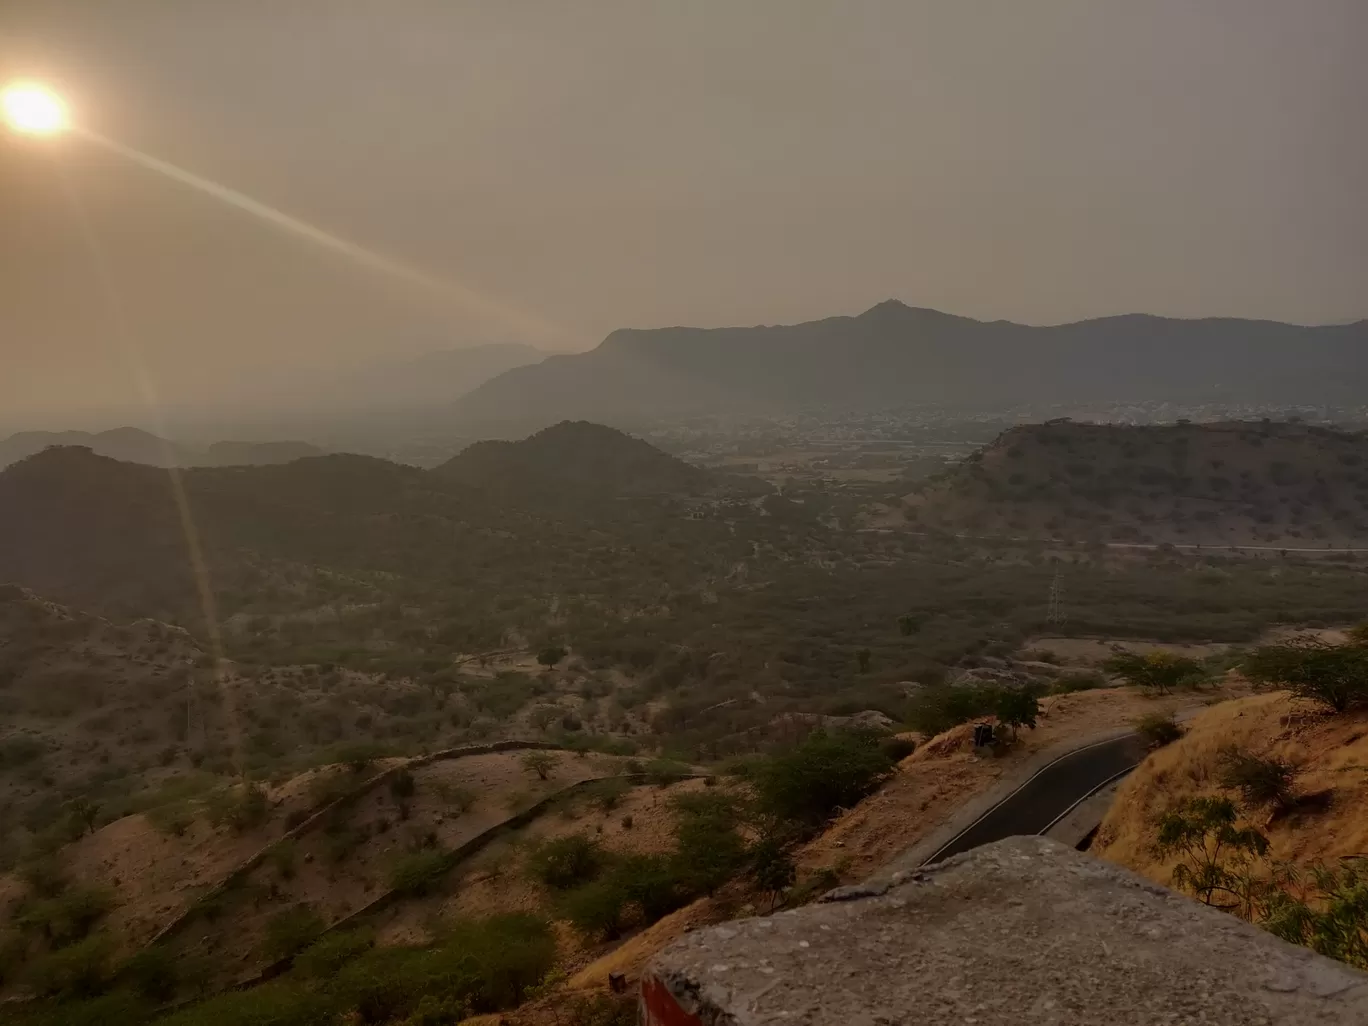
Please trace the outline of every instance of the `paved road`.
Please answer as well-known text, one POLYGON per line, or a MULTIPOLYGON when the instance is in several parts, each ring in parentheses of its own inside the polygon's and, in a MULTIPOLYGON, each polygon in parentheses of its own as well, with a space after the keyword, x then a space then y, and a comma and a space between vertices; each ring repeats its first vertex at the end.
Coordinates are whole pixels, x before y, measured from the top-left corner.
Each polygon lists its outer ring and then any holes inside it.
POLYGON ((927 859, 925 865, 987 843, 1016 835, 1033 835, 1042 833, 1077 803, 1111 780, 1132 770, 1145 756, 1145 745, 1138 735, 1129 734, 1122 737, 1088 746, 1066 755, 1046 766, 927 859))

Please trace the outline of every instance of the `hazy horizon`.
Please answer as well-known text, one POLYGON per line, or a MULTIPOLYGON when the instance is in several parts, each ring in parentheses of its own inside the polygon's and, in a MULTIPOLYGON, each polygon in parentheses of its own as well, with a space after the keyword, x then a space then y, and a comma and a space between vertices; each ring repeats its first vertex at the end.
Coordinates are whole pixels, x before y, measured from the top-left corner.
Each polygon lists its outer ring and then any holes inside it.
POLYGON ((1362 284, 1368 280, 1368 143, 1355 128, 1368 87, 1356 43, 1368 33, 1368 8, 1350 0, 1286 3, 1020 4, 761 2, 530 4, 338 3, 308 10, 250 1, 236 4, 11 0, 0 13, 0 80, 33 76, 61 87, 81 124, 485 297, 509 316, 472 315, 303 244, 190 190, 73 139, 27 140, 0 133, 0 337, 6 369, 0 389, 1 428, 84 426, 141 404, 141 374, 162 407, 243 406, 376 362, 494 341, 586 350, 617 328, 791 323, 860 312, 887 298, 964 316, 1048 325, 1124 313, 1342 323, 1368 317, 1362 284), (119 351, 80 218, 84 216, 127 316, 133 351, 119 351))

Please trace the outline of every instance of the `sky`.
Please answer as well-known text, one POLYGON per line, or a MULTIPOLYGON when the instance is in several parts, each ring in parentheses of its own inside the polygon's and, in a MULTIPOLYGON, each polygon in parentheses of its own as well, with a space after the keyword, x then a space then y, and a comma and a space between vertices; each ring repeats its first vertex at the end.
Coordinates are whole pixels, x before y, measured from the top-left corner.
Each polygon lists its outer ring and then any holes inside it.
POLYGON ((92 425, 145 401, 170 407, 273 404, 326 376, 433 350, 515 339, 557 349, 587 349, 616 327, 785 323, 862 310, 887 298, 976 317, 1052 323, 1135 310, 1177 316, 1233 315, 1322 324, 1368 317, 1368 60, 1368 3, 1340 0, 527 0, 0 0, 0 79, 39 78, 60 87, 83 128, 223 185, 452 286, 450 294, 383 273, 275 227, 85 139, 21 140, 0 132, 0 427, 92 425))

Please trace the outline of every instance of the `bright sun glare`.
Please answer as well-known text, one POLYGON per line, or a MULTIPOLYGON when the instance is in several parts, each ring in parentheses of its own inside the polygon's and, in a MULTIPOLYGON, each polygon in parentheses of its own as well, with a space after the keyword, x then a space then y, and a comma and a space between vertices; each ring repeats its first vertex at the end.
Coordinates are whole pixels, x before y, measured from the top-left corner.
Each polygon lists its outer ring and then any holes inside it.
POLYGON ((47 87, 31 82, 19 82, 6 86, 0 93, 0 109, 3 113, 3 120, 15 132, 32 135, 55 135, 64 130, 68 124, 66 105, 58 95, 47 87))

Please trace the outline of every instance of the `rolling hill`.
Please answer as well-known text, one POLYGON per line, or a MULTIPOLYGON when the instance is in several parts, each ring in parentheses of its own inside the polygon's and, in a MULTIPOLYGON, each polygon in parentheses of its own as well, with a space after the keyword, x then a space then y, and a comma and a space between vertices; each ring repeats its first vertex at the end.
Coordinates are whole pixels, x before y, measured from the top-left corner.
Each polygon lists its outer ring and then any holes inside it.
POLYGON ((1257 545, 1323 548, 1368 545, 1368 434, 1290 423, 1232 423, 1138 427, 1064 422, 1012 428, 990 445, 907 498, 908 519, 921 527, 968 535, 1142 543, 1169 542, 1210 545, 1257 545))
POLYGON ((169 440, 136 428, 126 427, 95 433, 76 431, 54 432, 21 432, 0 441, 0 469, 51 447, 72 446, 85 447, 100 455, 119 460, 159 467, 258 465, 281 463, 322 454, 323 450, 306 442, 288 441, 256 443, 224 441, 201 447, 169 440))
POLYGON ((888 300, 855 317, 836 317, 794 325, 704 329, 682 327, 615 331, 590 353, 557 356, 497 376, 459 400, 455 413, 464 422, 547 424, 570 418, 624 424, 703 412, 777 412, 824 406, 854 410, 895 408, 921 402, 982 408, 1010 403, 1116 399, 1232 399, 1289 403, 1357 398, 1368 389, 1368 320, 1348 325, 1313 327, 1235 319, 1182 320, 1141 315, 1111 317, 1055 326, 1028 326, 1005 321, 981 322, 888 300))
POLYGON ((584 421, 565 421, 518 441, 481 441, 470 446, 434 471, 442 477, 510 500, 545 500, 560 495, 605 498, 633 495, 691 495, 701 493, 714 483, 715 476, 665 453, 647 443, 609 427, 584 421))

